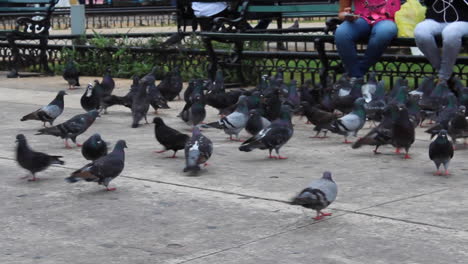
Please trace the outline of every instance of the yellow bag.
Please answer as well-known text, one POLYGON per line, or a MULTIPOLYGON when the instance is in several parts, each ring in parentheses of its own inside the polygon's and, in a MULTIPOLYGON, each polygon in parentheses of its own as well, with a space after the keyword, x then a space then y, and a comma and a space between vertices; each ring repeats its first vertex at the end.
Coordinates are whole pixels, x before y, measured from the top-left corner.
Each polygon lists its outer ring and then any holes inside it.
POLYGON ((398 37, 414 37, 414 30, 417 24, 425 19, 426 7, 422 6, 418 0, 409 0, 401 6, 400 10, 395 13, 395 21, 397 25, 398 29, 398 37))

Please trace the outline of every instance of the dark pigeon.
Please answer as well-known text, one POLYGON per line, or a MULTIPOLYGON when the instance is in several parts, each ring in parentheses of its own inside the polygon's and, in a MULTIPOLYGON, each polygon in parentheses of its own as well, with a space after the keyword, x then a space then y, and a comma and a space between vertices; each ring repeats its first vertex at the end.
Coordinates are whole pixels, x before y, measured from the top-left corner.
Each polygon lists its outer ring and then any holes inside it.
POLYGON ((412 123, 409 116, 408 109, 403 105, 398 105, 398 115, 393 125, 392 132, 392 144, 396 149, 396 154, 400 153, 400 148, 405 148, 405 159, 409 159, 411 158, 409 154, 408 155, 409 149, 415 140, 415 128, 412 123))
POLYGON ((64 107, 64 97, 67 93, 66 92, 62 90, 63 91, 59 91, 55 98, 47 105, 31 113, 26 115, 21 118, 21 121, 34 120, 38 120, 44 122, 43 126, 45 127, 45 123, 47 122, 51 125, 53 125, 54 120, 63 113, 64 107))
POLYGON ((316 131, 316 135, 312 138, 325 138, 328 131, 327 128, 330 126, 331 122, 335 120, 338 116, 334 113, 328 112, 320 109, 314 106, 312 106, 307 102, 301 102, 301 108, 308 121, 315 126, 313 131, 316 131), (325 134, 321 137, 319 137, 320 132, 322 132, 325 134))
POLYGON ((66 178, 65 180, 70 183, 74 183, 80 180, 83 180, 89 182, 96 182, 100 185, 104 185, 108 191, 113 191, 117 188, 109 188, 108 186, 110 182, 119 175, 123 171, 125 164, 125 155, 124 148, 127 148, 126 142, 123 140, 119 140, 116 144, 112 152, 86 165, 80 169, 72 173, 70 177, 66 178))
POLYGON ((262 116, 259 109, 253 109, 249 111, 249 118, 246 124, 245 128, 247 132, 253 136, 257 134, 263 129, 269 126, 271 123, 270 121, 262 116))
POLYGON ((183 87, 183 82, 181 74, 179 68, 179 66, 176 66, 172 71, 168 73, 158 86, 159 90, 164 97, 167 101, 171 101, 175 99, 178 96, 180 100, 180 92, 182 91, 183 87))
POLYGON ((279 150, 283 145, 287 143, 292 136, 294 131, 291 122, 291 110, 288 105, 284 105, 281 109, 280 117, 274 121, 267 127, 263 129, 254 136, 246 140, 239 148, 240 151, 250 152, 254 149, 269 149, 269 158, 282 159, 287 159, 287 157, 284 157, 279 154, 279 150), (274 148, 278 156, 272 156, 271 153, 274 148))
POLYGON ((62 77, 67 81, 70 90, 76 88, 76 86, 80 86, 79 80, 80 74, 78 70, 75 65, 75 63, 71 60, 69 60, 65 67, 62 77))
POLYGON ((169 158, 176 158, 176 154, 178 150, 184 149, 186 143, 190 138, 189 136, 178 131, 168 126, 164 123, 163 119, 159 117, 154 117, 153 122, 155 125, 154 132, 155 130, 155 136, 158 142, 163 145, 165 149, 160 151, 156 151, 156 153, 162 153, 170 150, 174 151, 173 155, 169 158))
POLYGON ((453 158, 454 152, 452 143, 449 141, 446 130, 441 130, 438 134, 436 138, 432 141, 429 147, 429 156, 431 160, 435 163, 437 170, 434 175, 441 175, 439 168, 442 163, 445 170, 445 175, 449 175, 448 167, 451 159, 453 158))
POLYGON ((91 83, 86 87, 85 91, 80 100, 80 103, 83 109, 88 112, 88 111, 95 110, 99 110, 101 101, 101 96, 100 92, 96 89, 94 89, 94 87, 91 83))
POLYGON ((103 89, 102 90, 103 94, 102 95, 103 97, 110 96, 112 93, 115 87, 115 82, 111 74, 111 69, 109 68, 107 68, 105 72, 102 80, 101 83, 100 83, 103 89))
MULTIPOLYGON (((33 151, 28 145, 25 136, 22 134, 18 134, 16 137, 16 142, 18 143, 16 151, 16 160, 21 167, 29 171, 33 178, 28 181, 35 181, 39 178, 35 178, 35 174, 48 168, 50 165, 55 164, 63 165, 65 162, 59 159, 63 156, 53 156, 40 152, 33 151)), ((30 175, 28 175, 24 178, 29 178, 30 175)))
POLYGON ((99 115, 98 111, 94 110, 87 113, 77 115, 66 121, 58 125, 52 127, 40 129, 36 135, 50 135, 58 137, 65 139, 65 148, 72 148, 68 143, 68 139, 70 139, 78 146, 82 146, 76 142, 76 137, 83 133, 93 124, 95 120, 99 115))
POLYGON ((457 112, 454 116, 450 121, 448 127, 448 133, 452 139, 455 148, 456 144, 457 144, 456 140, 459 138, 463 138, 464 139, 464 143, 466 146, 466 139, 468 136, 468 121, 466 118, 466 108, 464 105, 460 105, 457 112))
POLYGON ((182 120, 191 126, 195 126, 199 124, 205 119, 206 115, 205 104, 204 104, 202 95, 198 94, 193 98, 193 102, 190 107, 190 108, 182 112, 181 115, 182 120))
POLYGON ((148 88, 148 95, 150 99, 149 98, 151 107, 152 106, 156 113, 159 108, 164 109, 168 109, 170 108, 167 103, 167 99, 163 96, 159 89, 159 87, 154 84, 150 84, 148 88))
POLYGON ((336 183, 333 181, 331 173, 326 171, 323 174, 322 178, 313 181, 308 187, 303 190, 292 200, 291 205, 299 205, 303 207, 312 209, 316 211, 316 217, 312 218, 315 220, 319 220, 326 216, 331 216, 331 213, 326 213, 320 212, 329 206, 336 199, 338 190, 336 183))
POLYGON ((102 108, 103 108, 105 112, 107 112, 107 108, 114 105, 122 105, 126 107, 131 109, 133 99, 133 95, 138 91, 139 83, 139 77, 137 76, 133 76, 133 82, 128 93, 124 96, 120 96, 112 95, 104 97, 102 101, 102 108))
POLYGON ((383 112, 387 104, 386 105, 385 98, 385 92, 384 81, 382 80, 375 85, 375 91, 371 93, 370 92, 372 86, 368 85, 366 86, 365 84, 366 89, 369 89, 369 91, 364 92, 368 97, 370 93, 370 99, 365 105, 366 115, 368 120, 379 122, 380 122, 382 118, 383 112))
POLYGON ((378 149, 381 145, 391 144, 393 133, 393 125, 396 120, 398 113, 398 106, 392 104, 384 108, 383 115, 382 119, 378 126, 373 128, 364 136, 358 139, 352 146, 353 150, 365 145, 375 146, 374 154, 379 154, 378 149))
POLYGON ((440 130, 445 129, 443 130, 448 130, 450 120, 456 115, 458 107, 457 99, 454 94, 453 95, 452 93, 448 95, 447 102, 448 102, 446 106, 438 113, 436 120, 437 122, 426 130, 425 132, 429 134, 431 134, 431 138, 438 134, 440 130))
POLYGON ((197 173, 200 169, 200 164, 204 164, 207 165, 207 160, 211 157, 213 150, 213 145, 210 139, 209 139, 202 134, 201 133, 198 127, 193 127, 192 136, 187 142, 185 146, 185 153, 186 165, 183 171, 188 172, 197 173))
POLYGON ((147 90, 150 84, 147 79, 142 78, 139 82, 139 84, 137 90, 133 96, 132 101, 132 105, 131 109, 132 115, 132 119, 133 119, 131 127, 133 128, 137 128, 139 126, 139 122, 144 118, 146 122, 147 123, 148 123, 147 118, 147 114, 149 109, 150 103, 150 99, 147 94, 147 90))
POLYGON ((103 156, 107 155, 108 151, 107 143, 101 138, 100 134, 96 133, 90 137, 83 143, 81 151, 84 158, 88 160, 94 161, 103 156))

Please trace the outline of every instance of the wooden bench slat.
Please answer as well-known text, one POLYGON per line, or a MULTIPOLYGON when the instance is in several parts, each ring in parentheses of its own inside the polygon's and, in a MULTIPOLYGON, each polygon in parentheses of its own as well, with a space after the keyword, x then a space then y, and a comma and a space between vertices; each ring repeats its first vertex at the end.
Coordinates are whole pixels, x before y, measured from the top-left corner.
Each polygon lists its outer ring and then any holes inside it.
POLYGON ((265 12, 269 13, 270 12, 274 13, 279 12, 283 13, 286 12, 292 13, 293 12, 333 12, 338 13, 339 5, 335 4, 320 4, 315 5, 285 5, 269 6, 255 5, 251 5, 247 8, 249 12, 265 12))
MULTIPOLYGON (((47 4, 51 2, 50 0, 9 0, 5 1, 9 4, 13 4, 11 3, 18 4, 47 4)), ((4 1, 0 1, 1 4, 4 1)))
POLYGON ((13 12, 42 12, 47 13, 50 7, 0 7, 0 12, 6 12, 4 13, 13 12))

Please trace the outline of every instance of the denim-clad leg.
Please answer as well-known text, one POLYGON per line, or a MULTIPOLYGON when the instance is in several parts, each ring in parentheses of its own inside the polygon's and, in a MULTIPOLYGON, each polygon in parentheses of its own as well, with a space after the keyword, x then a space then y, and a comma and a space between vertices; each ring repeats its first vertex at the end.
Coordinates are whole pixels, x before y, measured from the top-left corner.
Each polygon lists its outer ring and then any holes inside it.
POLYGON ((434 68, 438 71, 440 69, 441 59, 441 54, 439 49, 437 46, 434 36, 441 33, 446 23, 440 23, 431 19, 427 19, 417 24, 414 31, 416 44, 426 57, 434 68))
POLYGON ((464 35, 468 35, 468 22, 462 21, 454 22, 446 24, 448 25, 443 29, 442 34, 443 43, 442 50, 442 57, 440 67, 438 74, 439 79, 447 80, 451 77, 456 60, 457 57, 460 52, 462 43, 461 39, 464 35))
POLYGON ((347 72, 350 77, 362 77, 364 74, 359 67, 357 50, 356 49, 356 43, 358 40, 367 38, 371 30, 371 27, 364 19, 360 18, 353 22, 346 21, 341 24, 337 29, 335 33, 335 42, 337 50, 347 72))
POLYGON ((362 75, 366 74, 369 68, 375 64, 380 58, 390 43, 397 35, 398 30, 396 25, 393 21, 389 20, 382 20, 372 26, 371 32, 369 38, 366 50, 364 56, 359 65, 362 75))

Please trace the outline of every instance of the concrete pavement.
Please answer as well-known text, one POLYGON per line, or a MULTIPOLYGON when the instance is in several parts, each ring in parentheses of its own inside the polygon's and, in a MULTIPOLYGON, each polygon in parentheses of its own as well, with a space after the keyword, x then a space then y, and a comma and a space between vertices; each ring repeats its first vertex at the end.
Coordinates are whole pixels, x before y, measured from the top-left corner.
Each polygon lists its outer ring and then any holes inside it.
MULTIPOLYGON (((224 132, 206 128, 203 133, 214 142, 214 153, 209 166, 197 177, 187 177, 182 171, 184 164, 183 153, 178 153, 178 159, 166 159, 167 154, 155 154, 151 152, 162 148, 154 139, 153 125, 144 125, 136 129, 130 128, 131 118, 129 110, 122 107, 112 107, 77 141, 82 142, 96 131, 112 143, 124 138, 128 145, 125 170, 110 184, 118 190, 109 193, 95 183, 66 184, 63 179, 86 163, 78 148, 66 151, 61 140, 51 136, 33 136, 34 132, 43 125, 38 121, 19 122, 22 116, 49 102, 59 90, 68 87, 61 77, 6 79, 4 71, 0 76, 0 101, 2 121, 0 139, 0 166, 2 173, 0 220, 1 226, 0 263, 211 263, 465 263, 468 255, 468 195, 465 190, 468 183, 467 150, 457 150, 451 165, 452 176, 446 177, 433 176, 434 166, 427 156, 428 136, 418 129, 416 142, 411 149, 413 160, 404 160, 389 147, 382 147, 383 155, 373 156, 371 147, 355 150, 341 143, 342 137, 335 135, 326 140, 310 139, 312 127, 295 118, 295 134, 281 152, 290 158, 281 162, 266 159, 267 152, 258 150, 248 153, 238 151, 239 143, 227 141, 224 132), (310 219, 315 213, 285 203, 312 180, 319 177, 324 170, 331 170, 339 189, 337 201, 330 207, 334 215, 319 223, 310 219), (19 133, 25 134, 33 150, 64 156, 65 166, 55 166, 37 175, 41 180, 35 183, 19 179, 27 173, 14 162, 14 136, 19 133)), ((65 112, 56 120, 57 124, 83 111, 78 103, 84 89, 69 92, 65 99, 65 112)), ((180 101, 170 102, 171 109, 159 111, 159 115, 170 125, 187 133, 188 127, 175 117, 183 105, 180 101)), ((130 84, 130 80, 116 79, 116 94, 125 94, 130 84)), ((215 110, 208 107, 207 122, 216 120, 215 110)), ((84 77, 80 82, 84 85, 97 77, 84 77)))

